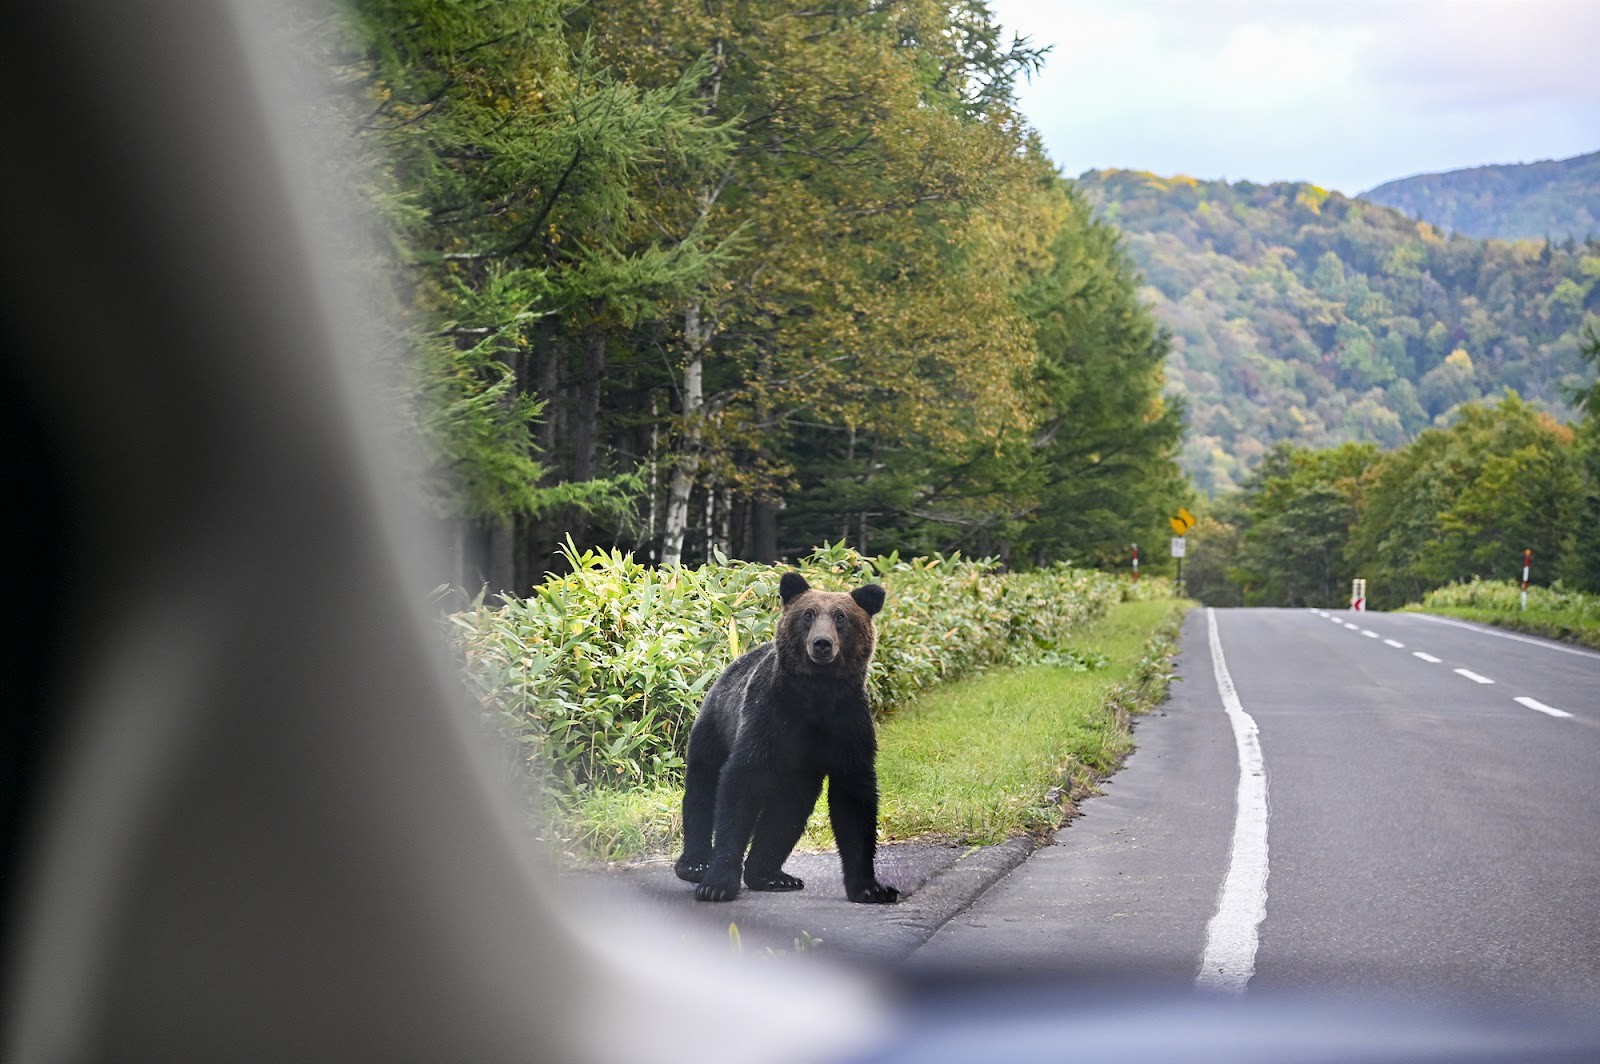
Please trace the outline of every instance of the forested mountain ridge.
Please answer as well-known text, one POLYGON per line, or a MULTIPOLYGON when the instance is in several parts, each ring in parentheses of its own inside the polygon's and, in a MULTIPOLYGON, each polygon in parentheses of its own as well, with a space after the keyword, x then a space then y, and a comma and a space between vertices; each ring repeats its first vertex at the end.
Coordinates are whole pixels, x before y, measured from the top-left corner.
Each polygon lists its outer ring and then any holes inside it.
POLYGON ((1579 240, 1600 234, 1600 151, 1567 159, 1476 167, 1441 173, 1422 174, 1387 182, 1359 195, 1361 199, 1393 208, 1446 230, 1477 238, 1579 240))
POLYGON ((1577 352, 1584 319, 1600 310, 1600 241, 1507 243, 1448 234, 1394 210, 1301 183, 1232 183, 1111 170, 1085 172, 1075 183, 1103 218, 1121 228, 1127 250, 1146 277, 1145 297, 1174 338, 1167 368, 1169 389, 1188 401, 1190 428, 1181 461, 1199 489, 1215 493, 1237 487, 1257 460, 1279 441, 1315 448, 1362 441, 1396 448, 1434 423, 1446 423, 1460 404, 1511 389, 1564 418, 1568 393, 1593 377, 1577 352))

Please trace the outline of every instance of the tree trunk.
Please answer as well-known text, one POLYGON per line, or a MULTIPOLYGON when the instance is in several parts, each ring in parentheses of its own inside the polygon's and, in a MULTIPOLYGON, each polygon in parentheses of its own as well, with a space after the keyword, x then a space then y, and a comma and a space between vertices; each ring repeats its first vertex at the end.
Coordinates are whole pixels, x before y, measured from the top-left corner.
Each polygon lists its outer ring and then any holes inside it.
MULTIPOLYGON (((688 525, 690 496, 699 467, 705 403, 703 383, 704 353, 712 331, 711 324, 701 324, 701 302, 694 300, 684 310, 684 335, 689 357, 684 373, 682 390, 683 430, 680 452, 674 465, 668 491, 660 562, 664 565, 680 564, 688 525)), ((703 114, 709 117, 716 113, 726 63, 722 38, 713 40, 711 67, 705 87, 703 114)), ((732 172, 731 166, 716 184, 703 186, 698 196, 700 222, 706 219, 732 172)))
POLYGON ((703 559, 708 565, 712 560, 713 552, 717 546, 715 530, 716 520, 716 509, 718 496, 716 480, 712 477, 704 488, 703 521, 703 559))
POLYGON ((466 591, 466 561, 468 522, 463 518, 455 518, 451 520, 452 530, 452 551, 453 555, 452 574, 453 587, 466 591))
POLYGON ((769 564, 775 564, 778 560, 776 519, 777 507, 773 502, 759 499, 752 502, 750 517, 753 527, 753 561, 769 564))
POLYGON ((685 311, 685 335, 690 354, 684 373, 682 386, 683 428, 680 452, 672 470, 664 522, 661 565, 680 565, 688 525, 690 497, 699 467, 705 401, 703 388, 704 346, 708 331, 701 324, 699 302, 689 304, 685 311))
POLYGON ((578 410, 573 436, 574 442, 573 479, 580 482, 595 479, 597 467, 598 418, 601 404, 602 378, 606 361, 607 339, 604 328, 592 325, 585 336, 584 359, 581 377, 578 410))
POLYGON ((731 488, 724 487, 721 492, 718 515, 717 532, 718 547, 728 556, 734 555, 732 528, 733 500, 733 494, 731 488))
POLYGON ((486 577, 490 594, 511 594, 515 592, 515 567, 514 558, 515 532, 513 519, 509 517, 491 518, 488 523, 488 552, 486 577))
POLYGON ((542 460, 554 475, 553 454, 556 444, 555 418, 560 380, 561 343, 556 337, 553 317, 546 317, 539 322, 535 354, 536 370, 535 390, 538 397, 545 405, 536 429, 536 442, 542 454, 542 460))
POLYGON ((647 497, 648 505, 644 543, 654 548, 660 519, 658 510, 659 488, 659 475, 658 457, 660 442, 660 417, 656 395, 652 392, 650 402, 650 415, 648 435, 647 497))

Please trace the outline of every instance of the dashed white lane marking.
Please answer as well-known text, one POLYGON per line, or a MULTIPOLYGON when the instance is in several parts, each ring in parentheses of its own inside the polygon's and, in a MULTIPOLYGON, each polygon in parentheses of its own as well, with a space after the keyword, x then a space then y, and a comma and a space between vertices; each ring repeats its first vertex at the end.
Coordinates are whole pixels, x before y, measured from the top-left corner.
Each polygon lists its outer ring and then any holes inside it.
POLYGON ((1539 639, 1468 623, 1451 618, 1447 618, 1421 613, 1411 615, 1427 621, 1459 627, 1485 635, 1522 642, 1554 651, 1596 659, 1600 659, 1600 653, 1563 645, 1549 640, 1539 639))
POLYGON ((1486 685, 1494 684, 1495 681, 1485 676, 1464 668, 1455 668, 1454 672, 1476 683, 1486 685))
POLYGON ((1216 913, 1208 924, 1205 946, 1195 983, 1199 989, 1243 993, 1253 973, 1259 938, 1259 926, 1265 915, 1268 856, 1267 834, 1268 820, 1267 780, 1256 722, 1242 707, 1224 659, 1213 609, 1207 608, 1209 640, 1217 686, 1235 738, 1240 772, 1235 822, 1228 869, 1220 894, 1216 913))
POLYGON ((1414 651, 1413 656, 1430 663, 1439 663, 1442 659, 1420 651, 1414 651))
POLYGON ((1377 632, 1369 630, 1361 630, 1361 635, 1372 638, 1380 638, 1377 632))
POLYGON ((1391 638, 1386 638, 1382 641, 1387 645, 1396 648, 1404 648, 1406 645, 1391 638))
POLYGON ((1573 714, 1557 708, 1549 706, 1529 696, 1518 696, 1513 700, 1528 708, 1559 718, 1571 718, 1573 714))
POLYGON ((1355 624, 1347 622, 1341 622, 1346 629, 1353 630, 1358 630, 1359 626, 1355 624))

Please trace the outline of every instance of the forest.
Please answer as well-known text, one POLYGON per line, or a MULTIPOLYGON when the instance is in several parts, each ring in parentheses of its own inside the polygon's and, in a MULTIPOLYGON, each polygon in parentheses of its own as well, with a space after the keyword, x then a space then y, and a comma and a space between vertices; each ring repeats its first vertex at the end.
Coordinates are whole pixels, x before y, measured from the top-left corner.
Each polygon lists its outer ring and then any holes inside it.
POLYGON ((1476 167, 1443 173, 1423 174, 1388 182, 1361 194, 1362 199, 1396 209, 1446 231, 1480 238, 1582 240, 1600 234, 1600 151, 1572 158, 1528 163, 1476 167))
POLYGON ((1148 282, 1142 293, 1173 337, 1168 385, 1188 406, 1190 425, 1181 460, 1199 490, 1213 495, 1239 488, 1277 443, 1316 449, 1361 442, 1392 450, 1453 419, 1462 404, 1498 396, 1507 388, 1562 419, 1571 418, 1568 394, 1594 378, 1579 351, 1584 318, 1600 309, 1600 238, 1501 242, 1448 234, 1402 213, 1310 185, 1207 182, 1124 170, 1082 174, 1076 183, 1101 216, 1123 229, 1128 250, 1148 282))
MULTIPOLYGON (((1532 584, 1600 594, 1600 384, 1572 396, 1584 415, 1575 425, 1563 423, 1510 392, 1495 403, 1467 403, 1448 426, 1425 429, 1413 442, 1387 453, 1366 442, 1316 450, 1285 443, 1273 447, 1238 491, 1215 501, 1190 535, 1192 556, 1187 572, 1189 593, 1212 605, 1337 606, 1348 603, 1351 579, 1366 578, 1370 607, 1387 609, 1421 601, 1430 590, 1477 579, 1516 580, 1530 551, 1532 584)), ((1584 356, 1600 365, 1600 335, 1592 326, 1585 330, 1584 356)))
POLYGON ((1189 489, 1176 463, 1184 407, 1165 394, 1169 338, 1140 298, 1138 275, 1119 234, 1056 169, 1015 107, 1014 84, 1038 66, 1043 53, 999 27, 984 0, 796 5, 767 0, 710 5, 669 0, 569 6, 541 0, 462 5, 426 0, 346 0, 327 57, 342 79, 321 120, 342 123, 363 164, 358 180, 393 253, 380 272, 402 328, 394 388, 426 503, 456 544, 455 586, 523 594, 563 563, 559 547, 620 549, 651 565, 733 558, 771 562, 841 540, 860 553, 959 551, 1020 566, 1121 561, 1131 541, 1154 540, 1189 489))

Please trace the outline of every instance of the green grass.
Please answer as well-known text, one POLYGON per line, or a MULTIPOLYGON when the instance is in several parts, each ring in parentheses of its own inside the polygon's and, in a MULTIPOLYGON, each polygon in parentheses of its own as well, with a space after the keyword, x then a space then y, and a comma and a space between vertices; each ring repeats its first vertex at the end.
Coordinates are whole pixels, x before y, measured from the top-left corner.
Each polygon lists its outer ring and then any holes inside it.
MULTIPOLYGON (((1170 599, 1123 603, 1081 631, 1072 644, 1081 652, 1103 655, 1108 663, 1089 672, 1054 666, 1030 666, 997 670, 942 687, 888 717, 878 728, 882 837, 893 841, 918 837, 987 845, 1016 835, 1052 832, 1075 800, 1095 791, 1095 783, 1118 765, 1132 746, 1129 718, 1159 701, 1165 692, 1172 638, 1188 604, 1170 599)), ((804 842, 815 847, 832 844, 820 804, 804 842)))
MULTIPOLYGON (((1069 646, 1084 658, 1104 657, 1106 664, 1090 671, 1052 665, 999 668, 936 688, 879 723, 880 837, 886 840, 924 839, 986 844, 1021 834, 1049 832, 1131 750, 1130 716, 1151 707, 1164 696, 1177 624, 1190 604, 1169 598, 1121 603, 1076 633, 1069 646)), ((629 789, 588 791, 566 808, 558 834, 567 840, 570 858, 612 860, 672 853, 681 841, 681 787, 663 784, 629 789)), ((821 800, 800 846, 819 850, 834 845, 821 800)))
POLYGON ((545 839, 564 841, 568 858, 577 861, 617 861, 650 854, 666 854, 681 845, 683 787, 671 782, 657 782, 626 789, 590 788, 568 802, 556 824, 539 824, 545 839))
POLYGON ((1475 581, 1452 585, 1429 592, 1421 603, 1402 607, 1403 611, 1436 613, 1572 642, 1600 649, 1600 596, 1568 591, 1560 587, 1530 587, 1528 593, 1528 610, 1520 608, 1520 585, 1514 581, 1475 581))

